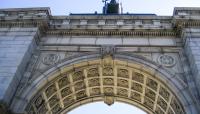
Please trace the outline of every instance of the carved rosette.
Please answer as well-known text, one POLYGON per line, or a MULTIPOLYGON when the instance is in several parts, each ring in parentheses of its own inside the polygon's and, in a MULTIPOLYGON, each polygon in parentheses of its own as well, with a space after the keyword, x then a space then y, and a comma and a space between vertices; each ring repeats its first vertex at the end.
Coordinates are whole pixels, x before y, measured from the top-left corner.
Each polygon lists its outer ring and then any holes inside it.
POLYGON ((159 64, 164 66, 167 67, 173 67, 176 63, 175 58, 173 56, 165 54, 161 55, 160 55, 157 60, 159 64))
POLYGON ((52 65, 56 63, 60 60, 60 56, 57 54, 48 54, 42 58, 44 59, 42 60, 43 64, 48 65, 52 65))

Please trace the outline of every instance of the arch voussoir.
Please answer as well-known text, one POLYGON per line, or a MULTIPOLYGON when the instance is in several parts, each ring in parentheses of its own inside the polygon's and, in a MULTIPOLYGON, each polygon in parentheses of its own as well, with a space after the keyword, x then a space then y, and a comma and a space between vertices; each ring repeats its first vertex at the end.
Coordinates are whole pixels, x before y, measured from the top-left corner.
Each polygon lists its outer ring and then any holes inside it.
POLYGON ((148 113, 167 114, 165 113, 174 114, 191 114, 195 111, 191 109, 190 104, 192 105, 193 99, 188 100, 188 91, 184 91, 185 85, 179 81, 176 76, 164 71, 166 69, 161 68, 157 65, 150 63, 146 64, 141 59, 132 57, 128 59, 126 57, 122 58, 122 56, 113 58, 114 57, 109 56, 102 59, 89 59, 89 56, 78 59, 67 61, 57 65, 48 71, 44 73, 28 88, 23 97, 29 102, 26 105, 20 104, 24 106, 26 113, 57 113, 65 113, 83 104, 97 101, 102 100, 109 105, 117 101, 128 103, 136 106, 142 109, 148 113), (178 90, 183 90, 181 92, 178 90))

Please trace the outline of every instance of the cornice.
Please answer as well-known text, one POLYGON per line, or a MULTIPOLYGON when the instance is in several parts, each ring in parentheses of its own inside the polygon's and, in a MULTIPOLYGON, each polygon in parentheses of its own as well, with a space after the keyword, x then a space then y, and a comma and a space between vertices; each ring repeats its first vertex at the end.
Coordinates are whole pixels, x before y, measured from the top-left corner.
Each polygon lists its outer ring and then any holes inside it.
POLYGON ((175 26, 177 26, 178 28, 178 26, 183 28, 192 27, 200 27, 200 20, 184 19, 178 19, 174 20, 175 22, 175 26))
POLYGON ((175 36, 180 35, 180 33, 184 28, 193 27, 200 27, 200 18, 199 14, 200 8, 175 8, 173 16, 168 16, 146 15, 139 16, 137 15, 113 15, 86 15, 82 14, 78 15, 60 16, 52 16, 49 8, 18 8, 16 9, 0 9, 0 28, 13 27, 38 27, 43 29, 46 34, 53 35, 83 35, 88 36, 86 35, 93 36, 112 36, 110 35, 117 36, 175 36), (91 24, 88 21, 93 19, 94 19, 98 22, 91 24), (128 20, 134 21, 130 24, 124 23, 128 20), (113 21, 114 23, 110 24, 106 22, 113 21), (77 23, 73 23, 73 20, 78 21, 77 23))
POLYGON ((177 35, 175 31, 171 30, 160 30, 162 31, 157 30, 153 31, 155 30, 143 30, 139 31, 135 30, 125 31, 107 30, 79 30, 80 31, 72 30, 49 30, 45 33, 48 35, 67 35, 74 36, 72 35, 79 36, 81 35, 86 36, 175 36, 177 35))
POLYGON ((34 27, 43 26, 47 24, 47 22, 43 21, 27 21, 29 22, 23 21, 13 21, 9 22, 7 21, 3 22, 5 21, 0 21, 0 27, 34 27))

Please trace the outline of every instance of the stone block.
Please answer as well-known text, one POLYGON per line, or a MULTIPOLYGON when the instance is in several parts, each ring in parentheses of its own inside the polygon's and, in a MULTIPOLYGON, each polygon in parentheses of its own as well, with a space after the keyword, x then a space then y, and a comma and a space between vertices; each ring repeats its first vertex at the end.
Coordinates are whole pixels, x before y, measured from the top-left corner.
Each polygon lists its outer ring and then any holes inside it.
POLYGON ((4 93, 6 90, 6 88, 0 86, 0 92, 1 90, 0 95, 0 99, 3 99, 4 95, 4 93))
POLYGON ((98 25, 105 25, 105 20, 98 20, 98 25))
POLYGON ((70 42, 70 38, 60 38, 60 44, 69 44, 70 42))
POLYGON ((123 45, 149 45, 148 38, 123 38, 123 45))
POLYGON ((80 20, 80 25, 87 25, 87 20, 80 20))
POLYGON ((140 20, 136 20, 135 23, 135 25, 142 25, 142 21, 140 20))
POLYGON ((0 32, 3 31, 9 31, 10 28, 0 28, 0 32))
POLYGON ((17 69, 17 67, 16 66, 12 67, 8 66, 10 67, 0 66, 0 72, 3 73, 1 72, 6 73, 15 73, 17 69))
POLYGON ((58 39, 57 37, 51 37, 47 38, 43 38, 45 44, 56 44, 58 39))
POLYGON ((175 46, 176 44, 173 38, 149 38, 149 41, 150 45, 155 46, 162 46, 160 45, 165 46, 175 46))
POLYGON ((0 34, 1 35, 1 33, 5 33, 7 34, 4 36, 0 36, 0 42, 1 46, 0 47, 0 90, 2 90, 0 96, 5 102, 9 102, 11 99, 13 95, 16 90, 16 88, 20 81, 25 69, 28 62, 34 50, 36 44, 34 39, 34 35, 36 34, 35 28, 31 29, 30 27, 27 31, 27 29, 15 28, 10 28, 9 30, 5 29, 0 29, 0 34), (3 31, 6 30, 8 31, 3 31))
POLYGON ((161 25, 160 20, 153 20, 153 24, 157 26, 160 26, 161 25))
POLYGON ((24 41, 18 41, 15 40, 11 41, 1 41, 1 44, 12 45, 22 45, 26 42, 24 41))
POLYGON ((1 31, 0 32, 0 37, 3 36, 7 36, 7 32, 1 31))
POLYGON ((10 41, 11 39, 11 41, 15 39, 15 37, 13 36, 1 36, 0 39, 0 41, 8 41, 6 40, 10 41))
POLYGON ((124 24, 124 20, 117 20, 117 25, 123 25, 124 24))
POLYGON ((15 39, 13 40, 18 41, 18 40, 21 41, 29 41, 33 39, 33 36, 17 36, 13 38, 15 39))
POLYGON ((16 31, 20 31, 20 27, 11 27, 9 30, 9 32, 16 31))
POLYGON ((97 38, 96 43, 98 45, 122 45, 122 39, 120 38, 97 38))
POLYGON ((87 46, 87 44, 91 45, 95 45, 96 38, 73 38, 70 40, 70 44, 86 44, 87 46))
POLYGON ((12 77, 10 76, 0 76, 0 85, 1 87, 5 87, 5 88, 9 86, 6 84, 8 84, 12 81, 12 77))

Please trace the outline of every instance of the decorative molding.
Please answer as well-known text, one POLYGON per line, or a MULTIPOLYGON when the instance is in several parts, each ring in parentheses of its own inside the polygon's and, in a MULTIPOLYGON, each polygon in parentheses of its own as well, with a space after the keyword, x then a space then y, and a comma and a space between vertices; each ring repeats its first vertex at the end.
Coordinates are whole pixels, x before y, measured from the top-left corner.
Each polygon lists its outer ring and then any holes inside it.
POLYGON ((0 20, 0 27, 37 27, 46 28, 48 26, 47 22, 43 20, 39 20, 27 21, 14 21, 8 22, 10 21, 4 21, 0 20))
POLYGON ((65 110, 69 111, 71 108, 75 108, 77 107, 76 103, 79 103, 90 98, 94 99, 97 97, 101 97, 106 104, 111 105, 119 99, 124 99, 124 102, 131 103, 137 103, 142 105, 139 107, 149 112, 163 114, 173 112, 173 114, 185 114, 182 104, 172 91, 162 82, 150 74, 133 68, 133 66, 129 66, 122 64, 123 62, 119 60, 114 60, 109 56, 97 61, 90 61, 88 65, 83 64, 81 68, 81 62, 77 67, 65 70, 63 69, 65 72, 57 74, 56 78, 46 85, 33 97, 26 109, 27 113, 32 113, 30 112, 39 113, 66 113, 61 111, 65 110))
POLYGON ((106 30, 87 30, 89 31, 83 30, 76 31, 74 30, 75 31, 71 30, 73 31, 65 30, 67 31, 63 30, 50 30, 45 34, 52 35, 75 35, 80 36, 78 35, 87 36, 89 35, 94 36, 176 36, 177 34, 172 29, 171 31, 159 30, 151 31, 147 30, 133 31, 135 30, 131 31, 120 31, 108 30, 110 31, 106 30))
POLYGON ((176 61, 174 57, 170 55, 164 54, 162 55, 160 55, 157 60, 159 64, 160 64, 166 67, 173 67, 176 63, 176 61))
POLYGON ((112 96, 105 96, 104 99, 104 103, 110 106, 110 105, 114 104, 114 97, 112 96))
POLYGON ((43 58, 42 62, 46 65, 52 65, 56 63, 60 60, 60 56, 57 54, 48 54, 44 57, 43 58))
POLYGON ((101 48, 101 53, 102 57, 107 56, 113 56, 114 55, 116 51, 115 46, 111 45, 103 45, 101 48))

